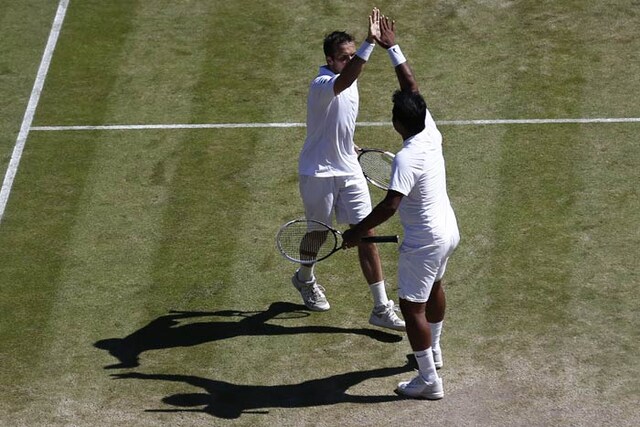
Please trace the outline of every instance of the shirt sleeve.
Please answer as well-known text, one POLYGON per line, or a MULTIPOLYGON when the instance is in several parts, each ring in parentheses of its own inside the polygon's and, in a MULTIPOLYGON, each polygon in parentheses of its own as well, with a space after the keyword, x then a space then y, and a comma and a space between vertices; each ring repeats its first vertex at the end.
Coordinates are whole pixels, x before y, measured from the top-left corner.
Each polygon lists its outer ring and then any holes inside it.
POLYGON ((393 160, 389 189, 400 193, 406 196, 408 196, 415 184, 415 177, 409 164, 405 161, 404 157, 399 154, 393 160))
POLYGON ((333 87, 337 76, 332 76, 322 75, 317 77, 312 81, 310 90, 313 94, 315 99, 322 102, 324 104, 329 104, 335 95, 333 87))

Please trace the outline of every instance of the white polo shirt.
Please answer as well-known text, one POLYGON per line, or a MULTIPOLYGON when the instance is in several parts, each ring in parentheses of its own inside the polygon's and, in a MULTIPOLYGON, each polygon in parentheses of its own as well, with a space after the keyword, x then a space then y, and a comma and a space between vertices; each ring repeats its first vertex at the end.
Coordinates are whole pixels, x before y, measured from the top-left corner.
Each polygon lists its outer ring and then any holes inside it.
POLYGON ((361 170, 357 160, 353 139, 359 104, 359 96, 356 82, 336 96, 333 90, 334 83, 338 75, 334 73, 326 66, 321 66, 318 75, 311 83, 307 103, 307 136, 299 157, 299 174, 319 177, 340 176, 361 174, 361 170))
POLYGON ((452 235, 458 233, 457 225, 454 212, 451 206, 446 187, 445 163, 442 151, 442 137, 427 109, 426 127, 422 132, 409 138, 403 142, 403 147, 396 155, 392 165, 390 189, 398 192, 404 195, 399 208, 399 213, 404 232, 403 248, 419 248, 435 244, 439 246, 449 244, 452 235))

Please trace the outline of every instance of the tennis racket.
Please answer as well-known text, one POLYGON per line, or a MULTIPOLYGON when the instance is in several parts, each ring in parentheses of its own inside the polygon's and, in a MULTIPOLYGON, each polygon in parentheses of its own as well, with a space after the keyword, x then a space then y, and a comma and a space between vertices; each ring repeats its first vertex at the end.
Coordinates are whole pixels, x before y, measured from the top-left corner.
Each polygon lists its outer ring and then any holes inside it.
POLYGON ((384 190, 388 190, 390 182, 391 169, 391 165, 394 159, 395 155, 389 152, 377 149, 362 149, 358 157, 358 161, 360 164, 365 177, 372 185, 384 190))
MULTIPOLYGON (((276 234, 276 245, 281 254, 287 259, 294 262, 304 264, 312 264, 325 259, 342 248, 341 232, 319 221, 302 219, 290 221, 283 225, 276 234)), ((371 236, 362 238, 363 241, 367 242, 384 243, 382 242, 394 243, 398 243, 398 236, 371 236)))

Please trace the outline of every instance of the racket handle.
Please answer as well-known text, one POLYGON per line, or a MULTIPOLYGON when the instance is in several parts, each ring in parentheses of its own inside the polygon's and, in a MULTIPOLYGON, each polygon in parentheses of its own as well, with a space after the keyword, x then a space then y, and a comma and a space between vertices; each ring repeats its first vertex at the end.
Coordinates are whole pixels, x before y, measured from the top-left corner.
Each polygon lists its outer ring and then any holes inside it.
POLYGON ((389 235, 387 236, 374 236, 364 237, 361 239, 363 242, 378 243, 398 243, 399 239, 397 235, 389 235))

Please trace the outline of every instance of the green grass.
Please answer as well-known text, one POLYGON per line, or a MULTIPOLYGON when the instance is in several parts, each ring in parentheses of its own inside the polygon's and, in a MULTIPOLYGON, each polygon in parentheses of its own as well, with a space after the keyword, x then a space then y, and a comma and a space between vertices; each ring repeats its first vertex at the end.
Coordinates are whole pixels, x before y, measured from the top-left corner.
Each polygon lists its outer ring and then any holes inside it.
MULTIPOLYGON (((439 423, 453 425, 571 425, 636 425, 640 420, 637 404, 640 392, 638 299, 632 294, 638 281, 638 123, 443 126, 450 192, 463 238, 449 266, 447 291, 449 307, 444 335, 446 399, 437 403, 405 401, 393 395, 394 384, 410 375, 404 361, 410 345, 402 335, 379 332, 366 324, 371 302, 353 251, 337 254, 316 267, 333 309, 321 314, 304 311, 289 280, 294 267, 277 255, 272 238, 281 222, 303 215, 297 187, 296 162, 305 129, 245 129, 30 132, 0 231, 0 422, 7 425, 167 425, 222 424, 234 419, 237 425, 359 425, 439 423), (116 355, 140 363, 118 368, 116 355)), ((321 36, 334 29, 347 29, 361 39, 371 3, 322 2, 322 7, 298 2, 71 1, 33 125, 71 125, 304 121, 307 84, 322 63, 321 36)), ((410 61, 436 119, 638 117, 640 7, 631 2, 438 1, 376 4, 398 21, 398 40, 410 61)), ((0 108, 0 171, 6 170, 55 11, 55 2, 30 0, 1 3, 0 108)), ((391 94, 396 85, 386 54, 377 48, 360 81, 361 121, 389 121, 391 94)), ((396 150, 401 142, 390 127, 358 127, 358 144, 396 150)), ((395 295, 396 247, 380 245, 390 295, 395 295)), ((400 223, 395 217, 379 233, 400 233, 400 223)), ((384 194, 372 188, 374 201, 384 194)))

